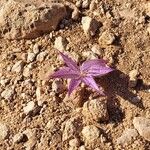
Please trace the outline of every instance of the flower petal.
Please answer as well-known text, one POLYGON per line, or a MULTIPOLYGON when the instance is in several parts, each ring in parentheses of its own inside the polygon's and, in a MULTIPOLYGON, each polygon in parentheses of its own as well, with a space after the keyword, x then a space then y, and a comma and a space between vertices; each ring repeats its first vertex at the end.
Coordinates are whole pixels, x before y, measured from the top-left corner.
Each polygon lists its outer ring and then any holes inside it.
POLYGON ((81 82, 81 80, 77 79, 71 79, 69 86, 68 93, 69 96, 73 91, 76 87, 77 89, 77 87, 81 82))
POLYGON ((82 78, 82 80, 84 83, 97 91, 99 91, 99 90, 98 86, 93 78, 94 77, 87 76, 89 77, 86 77, 82 78))
POLYGON ((78 71, 79 71, 79 67, 76 65, 78 64, 66 55, 61 52, 60 53, 60 54, 67 66, 73 70, 78 71))
POLYGON ((87 73, 87 77, 88 75, 91 76, 100 76, 101 74, 101 76, 106 74, 112 71, 113 71, 113 69, 109 67, 105 66, 107 67, 101 66, 97 67, 99 66, 94 66, 90 68, 87 73))
POLYGON ((90 69, 92 67, 106 66, 106 61, 102 59, 92 59, 94 60, 89 60, 84 62, 81 67, 80 66, 81 71, 86 71, 90 69))
POLYGON ((71 69, 68 67, 64 67, 59 70, 55 72, 51 75, 48 77, 53 78, 78 78, 79 76, 79 74, 75 71, 71 69))

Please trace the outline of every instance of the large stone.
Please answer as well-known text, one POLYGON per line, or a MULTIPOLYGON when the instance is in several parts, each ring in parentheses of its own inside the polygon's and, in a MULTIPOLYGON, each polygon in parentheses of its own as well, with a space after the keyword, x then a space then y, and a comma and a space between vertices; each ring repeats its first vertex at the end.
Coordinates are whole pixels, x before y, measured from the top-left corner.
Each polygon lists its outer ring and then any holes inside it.
POLYGON ((149 119, 142 117, 135 117, 133 120, 133 124, 136 129, 138 130, 139 134, 147 140, 150 141, 150 119, 149 119))
POLYGON ((29 3, 28 5, 24 5, 26 4, 22 2, 17 2, 14 0, 8 0, 0 9, 0 31, 1 35, 0 36, 5 38, 12 39, 20 39, 24 38, 28 39, 35 38, 39 36, 44 33, 46 33, 52 31, 56 29, 58 24, 66 15, 66 9, 64 5, 59 3, 44 3, 37 5, 36 5, 29 3))

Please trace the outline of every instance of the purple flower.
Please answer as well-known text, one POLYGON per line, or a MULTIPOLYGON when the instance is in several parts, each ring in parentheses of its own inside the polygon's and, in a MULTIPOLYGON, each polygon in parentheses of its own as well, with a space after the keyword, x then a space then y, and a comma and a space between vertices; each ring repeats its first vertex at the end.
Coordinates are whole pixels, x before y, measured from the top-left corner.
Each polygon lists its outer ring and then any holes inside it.
POLYGON ((102 76, 114 70, 106 65, 106 61, 102 59, 95 59, 86 61, 80 66, 76 65, 78 64, 66 55, 61 52, 60 53, 60 54, 67 66, 65 67, 63 67, 51 75, 50 74, 50 78, 64 78, 71 79, 69 86, 68 92, 69 96, 75 88, 77 88, 81 82, 85 83, 87 85, 97 91, 102 93, 98 87, 98 86, 95 81, 93 77, 100 76, 102 76))

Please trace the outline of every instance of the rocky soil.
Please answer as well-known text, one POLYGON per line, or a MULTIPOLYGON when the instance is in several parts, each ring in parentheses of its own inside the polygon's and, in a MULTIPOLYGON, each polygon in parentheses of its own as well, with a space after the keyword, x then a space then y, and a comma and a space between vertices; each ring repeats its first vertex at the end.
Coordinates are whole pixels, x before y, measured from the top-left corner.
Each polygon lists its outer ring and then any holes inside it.
POLYGON ((3 150, 150 150, 150 47, 150 2, 147 0, 67 0, 1 0, 0 3, 0 102, 0 149, 3 150), (102 86, 106 96, 101 96, 91 89, 82 84, 74 92, 69 98, 67 94, 67 80, 57 79, 49 79, 48 75, 64 65, 58 54, 58 50, 62 51, 67 54, 79 63, 79 64, 86 60, 96 58, 102 58, 108 60, 108 65, 115 69, 112 73, 96 79, 97 83, 102 86))

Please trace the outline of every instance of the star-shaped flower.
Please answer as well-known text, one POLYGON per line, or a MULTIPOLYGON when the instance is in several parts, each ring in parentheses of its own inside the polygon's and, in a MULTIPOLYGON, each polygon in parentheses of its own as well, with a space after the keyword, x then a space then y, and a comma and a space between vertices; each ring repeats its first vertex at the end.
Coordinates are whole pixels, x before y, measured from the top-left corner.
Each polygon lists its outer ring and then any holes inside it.
POLYGON ((66 55, 61 52, 60 53, 60 54, 67 66, 65 67, 60 68, 60 69, 51 75, 50 74, 50 78, 64 78, 71 79, 68 90, 68 94, 70 95, 75 88, 77 88, 82 81, 84 83, 95 90, 99 92, 101 92, 99 88, 94 79, 94 77, 98 76, 102 76, 114 70, 106 65, 106 61, 102 59, 98 59, 88 60, 84 62, 83 62, 81 66, 78 66, 77 63, 66 55))

